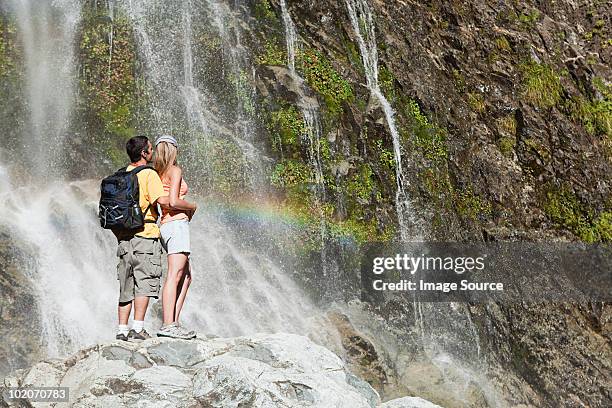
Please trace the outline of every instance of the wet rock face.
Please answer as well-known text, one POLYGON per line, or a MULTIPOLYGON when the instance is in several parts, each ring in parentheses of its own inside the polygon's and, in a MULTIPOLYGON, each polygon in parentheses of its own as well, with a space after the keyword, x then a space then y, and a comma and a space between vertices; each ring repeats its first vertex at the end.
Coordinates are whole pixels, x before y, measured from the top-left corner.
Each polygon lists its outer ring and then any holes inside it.
POLYGON ((25 367, 36 361, 42 356, 41 343, 41 335, 35 295, 31 283, 24 274, 24 263, 29 262, 32 258, 23 245, 19 245, 7 231, 0 230, 0 318, 1 322, 0 331, 0 376, 6 374, 12 370, 25 367))
MULTIPOLYGON (((367 383, 348 373, 339 357, 301 335, 277 334, 235 338, 196 339, 191 341, 166 339, 153 339, 138 343, 116 342, 84 349, 64 361, 56 360, 42 362, 14 377, 6 377, 3 386, 55 386, 70 387, 70 403, 79 407, 108 406, 125 407, 137 404, 174 407, 201 406, 225 408, 245 406, 256 407, 300 407, 304 406, 365 408, 379 406, 379 396, 367 383)), ((388 407, 435 407, 426 401, 419 399, 406 399, 388 407)))
MULTIPOLYGON (((408 132, 403 144, 412 196, 422 210, 437 212, 442 203, 434 199, 445 191, 432 189, 431 180, 424 178, 426 168, 432 166, 410 127, 411 116, 406 111, 406 97, 415 100, 428 119, 446 130, 446 167, 452 188, 472 192, 484 205, 471 211, 462 210, 460 195, 451 199, 454 210, 444 215, 446 227, 437 232, 445 239, 474 237, 500 239, 522 236, 530 239, 547 238, 546 230, 569 229, 574 235, 586 240, 605 240, 608 233, 581 231, 555 212, 554 198, 559 191, 569 190, 587 223, 597 223, 598 216, 609 213, 611 204, 610 97, 611 58, 606 8, 600 2, 515 2, 499 1, 435 2, 369 1, 376 26, 381 88, 396 111, 398 127, 408 132)), ((360 63, 355 33, 348 18, 345 1, 312 3, 297 0, 288 6, 305 44, 330 55, 336 68, 355 85, 356 101, 363 92, 364 72, 360 63)), ((364 116, 354 101, 345 117, 361 116, 356 122, 358 130, 381 118, 364 116)))
POLYGON ((612 372, 611 323, 612 309, 609 304, 576 305, 570 304, 550 305, 546 307, 525 305, 501 307, 495 304, 489 304, 476 312, 478 320, 487 322, 485 327, 481 327, 485 344, 490 350, 490 354, 495 360, 495 366, 516 372, 534 389, 544 398, 535 405, 542 406, 585 406, 600 407, 609 406, 612 402, 612 395, 609 389, 609 379, 612 372))
MULTIPOLYGON (((402 141, 409 191, 419 213, 425 214, 424 236, 445 240, 582 240, 588 242, 611 240, 612 182, 610 117, 612 62, 608 13, 606 2, 580 2, 439 1, 425 2, 368 0, 374 16, 378 47, 380 87, 395 110, 402 141), (444 132, 443 142, 437 145, 415 126, 414 107, 444 132)), ((606 382, 612 372, 610 365, 610 305, 554 305, 538 306, 490 305, 474 309, 472 316, 499 383, 513 403, 540 406, 607 406, 612 403, 606 382)), ((338 73, 349 80, 354 89, 354 99, 344 106, 331 146, 359 146, 359 160, 344 158, 333 165, 332 175, 350 175, 358 163, 370 165, 389 197, 395 192, 394 178, 384 178, 377 170, 371 144, 378 138, 388 147, 390 138, 381 109, 371 102, 355 33, 349 19, 345 1, 311 2, 298 0, 287 3, 305 49, 315 49, 328 57, 338 73)), ((374 207, 379 223, 393 222, 394 207, 366 200, 359 206, 374 207)), ((359 358, 370 354, 345 332, 345 348, 359 358)), ((266 85, 266 94, 291 100, 283 88, 278 92, 266 85)), ((383 376, 368 379, 374 384, 381 384, 383 376)), ((269 1, 280 16, 278 0, 269 1)), ((421 124, 428 132, 437 128, 421 124)))

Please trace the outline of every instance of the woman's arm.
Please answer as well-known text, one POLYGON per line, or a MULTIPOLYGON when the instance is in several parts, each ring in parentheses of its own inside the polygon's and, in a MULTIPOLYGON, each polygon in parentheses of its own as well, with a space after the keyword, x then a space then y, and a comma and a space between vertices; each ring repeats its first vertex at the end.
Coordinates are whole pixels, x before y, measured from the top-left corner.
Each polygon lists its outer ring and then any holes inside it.
POLYGON ((190 211, 191 212, 196 210, 196 205, 180 198, 179 199, 180 186, 182 178, 182 170, 177 166, 173 166, 168 170, 168 175, 170 179, 169 198, 169 204, 171 209, 174 210, 190 211))

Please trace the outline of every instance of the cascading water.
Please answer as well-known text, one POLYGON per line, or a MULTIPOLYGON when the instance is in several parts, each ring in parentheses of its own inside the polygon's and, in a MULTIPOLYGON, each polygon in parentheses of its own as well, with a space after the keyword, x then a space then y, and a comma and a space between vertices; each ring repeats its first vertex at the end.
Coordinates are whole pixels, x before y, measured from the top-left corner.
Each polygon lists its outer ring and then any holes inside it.
MULTIPOLYGON (((11 216, 3 218, 2 227, 32 248, 34 261, 21 266, 36 292, 43 330, 43 340, 49 356, 64 355, 89 344, 114 338, 117 294, 115 243, 113 235, 99 227, 96 217, 98 180, 68 182, 57 176, 55 182, 21 183, 20 174, 29 163, 7 163, 0 170, 0 211, 11 216)), ((197 178, 209 163, 199 144, 211 140, 236 141, 250 161, 262 161, 246 134, 249 122, 243 107, 221 101, 220 74, 230 72, 236 77, 253 74, 244 59, 236 33, 230 33, 231 9, 226 3, 207 1, 170 2, 159 0, 119 0, 107 2, 111 19, 119 13, 127 13, 132 21, 147 91, 146 100, 150 109, 150 117, 144 125, 151 135, 161 132, 185 132, 181 144, 187 179, 197 178), (218 42, 224 48, 216 71, 198 54, 195 38, 211 38, 211 48, 218 42), (215 36, 199 31, 213 26, 215 36)), ((233 227, 236 222, 249 223, 248 219, 233 220, 229 210, 218 211, 208 202, 200 200, 200 209, 192 224, 192 235, 194 280, 182 317, 184 324, 201 332, 229 336, 264 331, 290 331, 305 334, 311 330, 308 316, 320 313, 291 278, 286 266, 250 244, 264 228, 247 224, 253 231, 248 235, 239 235, 233 227)), ((34 1, 10 0, 2 5, 18 21, 18 34, 23 44, 26 94, 32 139, 24 138, 24 143, 41 147, 33 159, 48 169, 62 170, 62 163, 54 158, 61 149, 63 136, 70 132, 76 76, 72 52, 81 5, 78 1, 59 0, 34 6, 34 1)), ((318 110, 304 103, 303 114, 308 133, 309 151, 318 189, 323 183, 319 145, 321 135, 318 110)), ((374 96, 381 99, 395 143, 397 136, 391 109, 380 92, 375 75, 371 73, 368 84, 374 96)), ((288 32, 289 67, 295 71, 296 29, 288 32)), ((379 321, 364 313, 361 328, 379 321)), ((155 313, 149 312, 146 328, 155 329, 155 313)), ((439 363, 449 365, 444 353, 437 353, 439 363)), ((320 341, 330 345, 321 329, 320 341)), ((397 174, 401 175, 401 163, 398 159, 397 174)))
MULTIPOLYGON (((243 176, 250 184, 252 193, 258 193, 262 185, 261 154, 253 144, 253 124, 244 111, 244 100, 238 99, 233 106, 223 98, 236 92, 229 87, 241 87, 242 92, 246 92, 244 77, 248 71, 244 63, 243 48, 239 43, 237 29, 227 26, 232 17, 228 5, 210 0, 194 6, 191 1, 179 2, 167 2, 155 0, 138 1, 126 0, 126 8, 137 34, 138 49, 145 68, 144 77, 151 97, 152 129, 156 132, 174 132, 181 140, 186 134, 184 142, 188 144, 189 162, 197 163, 196 169, 208 169, 208 179, 213 178, 210 174, 208 150, 212 142, 237 145, 242 152, 245 170, 243 176), (196 56, 193 51, 193 40, 203 32, 193 33, 193 19, 206 22, 206 26, 198 25, 200 32, 205 26, 207 39, 214 35, 218 55, 196 56), (218 85, 228 81, 233 83, 220 89, 218 85)), ((240 95, 245 99, 251 95, 240 95)))
POLYGON ((418 233, 414 227, 414 219, 408 195, 405 190, 406 183, 403 173, 402 156, 400 136, 396 126, 394 117, 395 113, 389 102, 381 91, 378 80, 378 54, 372 13, 366 0, 345 0, 353 29, 356 35, 366 75, 367 86, 371 94, 381 105, 392 137, 396 172, 396 207, 401 241, 419 241, 418 233))
MULTIPOLYGON (((460 383, 478 382, 486 391, 487 387, 484 377, 477 372, 483 364, 479 361, 480 353, 479 338, 470 317, 469 311, 463 306, 450 303, 432 304, 421 303, 415 296, 413 302, 414 320, 426 359, 442 371, 454 371, 460 383), (468 368, 472 363, 475 368, 468 368)), ((408 195, 405 190, 407 184, 404 178, 400 137, 394 118, 394 110, 380 89, 378 78, 378 55, 373 14, 366 0, 345 0, 352 27, 356 35, 366 75, 367 85, 371 94, 381 105, 393 140, 394 156, 396 167, 396 206, 400 231, 400 238, 404 242, 421 240, 408 195)), ((463 398, 464 389, 457 391, 457 398, 463 398)))
MULTIPOLYGON (((299 101, 299 105, 302 115, 307 138, 309 161, 315 177, 315 204, 320 212, 319 217, 320 221, 319 226, 321 250, 321 264, 323 276, 328 276, 328 260, 326 254, 326 247, 325 243, 326 229, 322 205, 325 199, 325 191, 323 171, 320 151, 322 131, 318 106, 313 106, 312 102, 303 98, 299 101)), ((298 48, 298 39, 296 27, 289 13, 285 0, 280 0, 281 12, 285 33, 287 56, 287 63, 290 73, 299 84, 304 84, 304 79, 299 76, 295 68, 296 52, 298 48)))
POLYGON ((280 1, 283 23, 285 30, 285 38, 287 51, 288 61, 288 66, 292 74, 295 74, 295 59, 297 39, 297 34, 295 26, 288 11, 287 5, 285 0, 280 1))
MULTIPOLYGON (((351 23, 356 35, 366 75, 367 86, 370 91, 372 97, 376 98, 382 107, 392 137, 396 177, 396 194, 395 201, 399 227, 400 237, 403 242, 419 240, 419 235, 415 228, 415 224, 409 198, 405 190, 405 181, 403 173, 402 156, 400 136, 395 123, 395 113, 389 102, 381 91, 378 80, 378 54, 375 33, 375 27, 371 10, 366 0, 346 0, 347 7, 351 23), (409 225, 405 224, 407 216, 410 221, 409 225)), ((415 320, 421 334, 423 344, 425 344, 423 321, 422 304, 415 299, 413 304, 414 306, 415 320)))
MULTIPOLYGON (((231 103, 221 100, 222 95, 215 95, 215 86, 224 81, 218 72, 226 72, 235 79, 244 69, 239 40, 228 32, 228 26, 234 29, 231 23, 231 11, 226 4, 211 1, 195 4, 189 0, 178 4, 155 0, 142 2, 129 2, 125 5, 137 32, 137 46, 143 59, 151 93, 159 98, 152 108, 161 111, 153 115, 154 121, 172 113, 175 120, 185 118, 192 131, 204 132, 204 142, 214 140, 237 141, 249 161, 262 161, 256 150, 246 138, 243 128, 248 121, 243 111, 231 103), (196 28, 213 27, 215 32, 206 32, 220 40, 221 47, 227 47, 228 58, 214 58, 217 65, 208 65, 211 61, 202 61, 192 48, 196 28), (202 71, 205 65, 209 70, 202 71)), ((240 241, 246 237, 234 237, 223 216, 203 211, 192 220, 192 234, 194 281, 188 297, 191 307, 187 307, 183 316, 186 325, 220 335, 236 335, 256 331, 302 331, 312 306, 300 290, 271 259, 256 251, 247 249, 240 241)), ((183 162, 193 161, 190 168, 207 165, 207 161, 193 152, 183 162)), ((152 128, 161 129, 164 125, 163 120, 153 124, 152 128)), ((200 208, 207 208, 205 202, 200 208)))
POLYGON ((25 66, 25 83, 27 95, 28 125, 22 139, 25 155, 29 160, 26 164, 33 167, 33 172, 39 175, 53 173, 61 173, 63 156, 62 144, 69 130, 71 119, 76 62, 73 53, 73 45, 75 34, 80 18, 80 6, 78 0, 60 0, 52 2, 41 2, 33 0, 6 0, 0 6, 15 16, 24 54, 25 66))
MULTIPOLYGON (((88 344, 113 338, 116 322, 117 283, 116 278, 116 242, 111 232, 100 229, 96 215, 99 180, 67 182, 58 177, 51 183, 19 185, 15 176, 24 168, 10 164, 2 169, 0 210, 12 216, 1 225, 33 249, 35 262, 22 267, 37 294, 43 332, 43 342, 49 356, 64 355, 88 344)), ((226 215, 230 210, 216 211, 206 202, 200 202, 200 211, 192 221, 192 239, 194 280, 182 318, 185 324, 201 332, 227 336, 266 331, 308 332, 308 315, 317 312, 306 296, 281 267, 266 255, 245 244, 246 236, 237 236, 231 226, 236 222, 226 215)), ((205 95, 208 84, 197 83, 190 43, 192 18, 202 18, 201 24, 210 25, 210 8, 194 9, 189 1, 179 6, 180 13, 168 13, 168 2, 119 2, 113 3, 112 14, 127 12, 134 22, 138 49, 143 59, 151 111, 149 129, 157 132, 175 130, 197 117, 200 131, 208 130, 218 138, 231 138, 235 133, 229 125, 233 114, 214 98, 207 98, 204 110, 203 103, 189 105, 186 89, 190 88, 200 96, 205 95)), ((7 10, 19 23, 17 34, 24 44, 27 91, 25 97, 32 110, 31 119, 41 146, 40 160, 51 165, 55 144, 60 148, 62 134, 69 131, 73 108, 75 73, 63 65, 77 65, 71 57, 81 5, 67 1, 59 1, 35 10, 30 2, 13 0, 7 10), (48 121, 49 135, 39 132, 48 121), (50 50, 38 46, 38 41, 46 44, 50 50), (50 25, 61 28, 61 36, 50 25)), ((193 158, 192 168, 202 164, 196 152, 181 158, 187 161, 193 158)), ((152 311, 147 316, 147 326, 154 330, 156 317, 152 311)))

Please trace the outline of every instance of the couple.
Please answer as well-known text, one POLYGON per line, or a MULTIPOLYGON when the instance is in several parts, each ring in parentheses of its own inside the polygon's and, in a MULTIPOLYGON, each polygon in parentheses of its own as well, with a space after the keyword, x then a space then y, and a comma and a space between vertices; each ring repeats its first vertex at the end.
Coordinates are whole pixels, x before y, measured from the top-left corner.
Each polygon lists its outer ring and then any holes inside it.
POLYGON ((162 291, 163 325, 156 335, 161 336, 186 339, 196 338, 195 332, 187 330, 179 325, 179 317, 187 291, 191 283, 189 222, 197 208, 195 203, 186 201, 182 198, 187 194, 187 186, 182 177, 182 169, 176 165, 178 143, 172 136, 160 136, 155 141, 155 154, 152 145, 146 136, 135 136, 126 143, 126 150, 131 162, 125 170, 130 171, 153 161, 154 169, 150 167, 138 169, 136 174, 139 191, 139 205, 144 215, 144 225, 137 233, 114 231, 118 241, 118 279, 120 283, 120 292, 118 308, 119 324, 116 340, 144 340, 151 337, 144 328, 144 320, 150 298, 158 298, 162 273, 162 245, 168 255, 168 272, 162 291), (128 329, 128 322, 133 304, 134 316, 132 328, 128 329), (157 208, 161 208, 160 215, 157 208))

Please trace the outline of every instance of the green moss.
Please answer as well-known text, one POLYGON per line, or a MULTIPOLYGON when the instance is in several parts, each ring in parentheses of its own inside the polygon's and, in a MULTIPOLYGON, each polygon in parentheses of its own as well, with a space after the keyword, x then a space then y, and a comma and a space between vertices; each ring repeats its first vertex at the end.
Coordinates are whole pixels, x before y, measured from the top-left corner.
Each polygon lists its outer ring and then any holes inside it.
POLYGON ((572 232, 585 242, 590 243, 601 241, 608 242, 612 241, 612 211, 603 211, 599 215, 595 216, 591 210, 579 201, 577 197, 567 188, 550 189, 546 193, 543 209, 555 224, 559 227, 567 229, 572 232))
POLYGON ((601 79, 597 77, 593 79, 593 86, 599 94, 590 100, 580 95, 570 98, 565 105, 566 111, 570 117, 582 124, 587 132, 592 135, 598 135, 607 137, 608 139, 612 138, 612 87, 604 83, 601 79))
POLYGON ((363 205, 369 203, 374 189, 373 173, 371 167, 367 164, 363 164, 358 167, 357 172, 354 172, 347 185, 347 192, 350 197, 355 199, 363 205))
POLYGON ((590 101, 581 96, 577 96, 571 98, 567 105, 571 117, 581 123, 589 134, 594 135, 605 135, 612 138, 612 100, 594 100, 590 101))
POLYGON ((593 222, 593 230, 597 232, 595 236, 598 236, 599 240, 605 242, 612 242, 612 211, 607 211, 601 213, 593 222))
POLYGON ((486 107, 484 100, 484 96, 482 94, 478 93, 468 93, 467 95, 468 99, 468 103, 472 109, 473 110, 478 113, 483 113, 486 107))
POLYGON ((453 79, 456 87, 459 92, 464 92, 466 89, 467 84, 464 76, 459 70, 455 69, 454 68, 452 72, 453 76, 453 79))
POLYGON ((100 117, 102 118, 105 125, 105 130, 110 133, 117 136, 121 140, 126 140, 134 136, 136 132, 134 128, 130 126, 126 126, 126 121, 129 121, 132 116, 132 113, 128 104, 116 104, 100 112, 100 117))
POLYGON ((231 73, 228 78, 234 89, 234 93, 238 101, 245 113, 249 115, 255 114, 255 104, 254 100, 252 96, 252 88, 249 79, 248 75, 243 69, 236 75, 231 73))
POLYGON ((496 120, 498 129, 500 133, 507 135, 516 136, 517 123, 514 115, 510 115, 506 116, 500 118, 496 120))
POLYGON ((551 156, 549 151, 547 147, 542 144, 541 142, 536 139, 532 138, 528 138, 523 141, 526 146, 533 151, 538 154, 541 158, 545 160, 549 160, 551 156))
POLYGON ((550 108, 556 105, 560 102, 563 93, 563 89, 560 81, 560 77, 551 66, 531 61, 521 64, 520 69, 522 72, 522 95, 526 101, 536 106, 543 108, 550 108))
POLYGON ((254 9, 254 14, 257 19, 261 21, 277 21, 278 19, 275 13, 270 4, 269 0, 259 0, 255 2, 254 9))
POLYGON ((222 51, 222 39, 215 33, 208 31, 201 30, 197 35, 196 42, 198 46, 206 50, 206 53, 215 55, 222 51))
POLYGON ((351 66, 356 67, 359 73, 365 76, 365 69, 363 66, 363 62, 360 54, 354 42, 347 38, 343 35, 342 42, 347 54, 347 60, 351 66))
POLYGON ((511 157, 511 155, 514 149, 516 144, 516 140, 514 137, 504 136, 498 140, 498 146, 502 154, 507 157, 511 157))
POLYGON ((495 39, 495 43, 497 47, 500 51, 506 52, 510 52, 513 50, 512 49, 509 42, 505 36, 500 36, 502 37, 498 37, 495 39))
POLYGON ((408 120, 410 133, 414 136, 414 144, 422 153, 424 157, 434 162, 447 160, 448 155, 448 151, 446 143, 446 130, 434 124, 424 115, 416 101, 407 98, 402 103, 405 116, 408 120))
POLYGON ((523 13, 518 16, 518 23, 525 28, 533 28, 535 25, 539 20, 541 15, 539 11, 540 10, 534 9, 527 13, 523 13))
POLYGON ((593 29, 583 34, 583 38, 588 41, 591 41, 594 37, 598 36, 600 37, 604 34, 605 22, 603 19, 598 19, 594 24, 593 29))
POLYGON ((247 189, 249 181, 248 176, 249 172, 248 168, 248 164, 245 160, 243 152, 239 145, 231 139, 201 137, 198 146, 200 157, 206 157, 209 181, 214 186, 214 190, 216 194, 226 197, 233 197, 241 194, 247 189))
POLYGON ((456 207, 460 215, 474 220, 484 216, 489 216, 492 212, 492 205, 477 195, 473 193, 471 187, 455 193, 456 207))
POLYGON ((299 144, 300 139, 306 132, 306 127, 302 115, 295 106, 289 105, 284 105, 278 110, 270 112, 270 119, 268 123, 268 129, 272 136, 272 146, 274 150, 279 151, 283 149, 291 148, 295 149, 299 144))
POLYGON ((260 65, 270 65, 285 66, 287 63, 287 57, 286 50, 275 42, 270 40, 265 43, 264 48, 264 52, 256 57, 256 63, 260 65))
POLYGON ((377 139, 374 143, 376 150, 378 153, 378 161, 382 167, 387 170, 394 171, 396 166, 395 156, 393 151, 385 148, 381 139, 377 139))
POLYGON ((378 74, 379 84, 381 90, 387 99, 392 100, 396 98, 395 91, 395 77, 391 71, 384 65, 380 65, 378 74))
POLYGON ((334 116, 339 115, 342 111, 342 103, 346 101, 351 101, 354 96, 351 84, 345 79, 335 70, 330 62, 321 52, 312 49, 308 49, 298 53, 296 61, 303 71, 303 75, 307 83, 318 93, 324 97, 328 111, 334 116))
POLYGON ((276 165, 271 177, 271 184, 276 187, 292 188, 296 187, 302 189, 308 184, 313 182, 314 178, 312 171, 309 166, 297 160, 287 159, 289 160, 284 160, 276 165))
POLYGON ((14 22, 0 16, 0 78, 7 78, 17 74, 17 63, 19 51, 18 46, 16 32, 17 30, 14 22))

